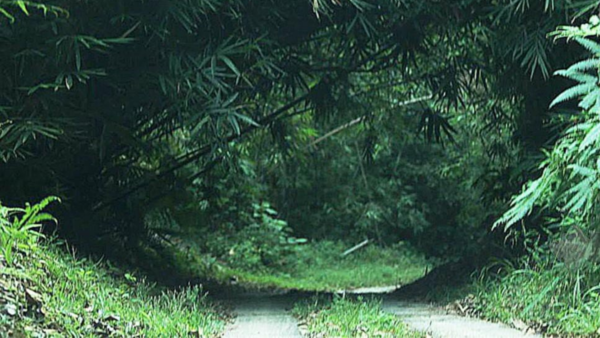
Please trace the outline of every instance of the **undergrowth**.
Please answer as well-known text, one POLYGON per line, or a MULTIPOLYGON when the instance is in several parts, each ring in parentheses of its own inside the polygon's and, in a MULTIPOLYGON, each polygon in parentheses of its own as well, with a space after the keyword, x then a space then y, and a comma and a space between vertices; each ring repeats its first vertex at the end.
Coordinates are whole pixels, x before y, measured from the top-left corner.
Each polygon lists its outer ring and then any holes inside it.
POLYGON ((290 254, 283 258, 286 263, 275 267, 265 266, 261 269, 230 268, 226 262, 218 266, 216 275, 221 279, 234 278, 240 283, 248 286, 267 287, 313 291, 328 291, 366 287, 402 285, 407 284, 423 276, 427 270, 431 270, 434 263, 428 260, 411 249, 400 245, 384 248, 373 246, 366 247, 345 257, 341 257, 341 253, 349 246, 342 243, 323 241, 299 246, 290 254))
POLYGON ((476 313, 487 319, 512 324, 520 322, 540 332, 562 336, 587 336, 596 337, 600 336, 600 296, 598 292, 600 288, 600 271, 597 264, 587 263, 575 268, 546 258, 539 257, 534 260, 528 258, 517 263, 503 262, 499 273, 485 273, 477 283, 477 291, 474 304, 476 313))
POLYGON ((13 209, 0 206, 0 241, 1 246, 0 265, 0 336, 31 337, 83 337, 100 336, 123 337, 179 337, 186 336, 205 337, 218 335, 224 328, 225 318, 207 301, 200 287, 189 287, 175 291, 160 288, 132 275, 105 264, 97 263, 70 255, 56 242, 44 241, 40 243, 41 234, 37 231, 42 222, 52 220, 51 216, 42 212, 43 207, 53 200, 49 199, 40 204, 22 209, 13 209))
POLYGON ((359 297, 355 299, 336 297, 332 299, 321 297, 314 297, 294 304, 293 314, 301 320, 306 328, 309 337, 398 337, 409 338, 426 337, 422 333, 411 331, 397 316, 384 312, 381 307, 381 300, 374 298, 367 298, 359 297))

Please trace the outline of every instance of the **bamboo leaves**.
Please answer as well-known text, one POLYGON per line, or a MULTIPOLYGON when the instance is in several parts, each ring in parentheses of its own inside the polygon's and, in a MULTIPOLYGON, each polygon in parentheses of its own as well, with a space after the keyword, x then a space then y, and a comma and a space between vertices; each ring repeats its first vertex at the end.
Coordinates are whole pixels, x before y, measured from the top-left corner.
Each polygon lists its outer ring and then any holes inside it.
POLYGON ((0 0, 0 14, 9 20, 10 23, 15 23, 16 19, 15 17, 16 13, 11 13, 11 9, 15 9, 19 11, 27 16, 31 15, 30 9, 33 9, 37 11, 41 11, 45 17, 49 13, 53 14, 57 17, 62 16, 68 16, 69 14, 67 10, 58 6, 44 4, 40 2, 29 1, 19 0, 0 0))
POLYGON ((37 142, 41 138, 47 138, 53 140, 57 139, 64 133, 57 124, 51 124, 42 122, 36 119, 29 119, 27 120, 10 120, 0 124, 0 160, 7 162, 14 158, 23 158, 31 154, 30 144, 37 142))

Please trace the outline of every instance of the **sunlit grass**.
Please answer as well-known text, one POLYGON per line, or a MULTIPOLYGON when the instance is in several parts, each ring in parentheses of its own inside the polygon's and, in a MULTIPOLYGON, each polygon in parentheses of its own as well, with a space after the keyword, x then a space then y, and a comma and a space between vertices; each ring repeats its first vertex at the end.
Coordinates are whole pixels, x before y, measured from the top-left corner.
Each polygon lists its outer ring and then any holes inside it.
POLYGON ((423 276, 426 270, 430 270, 434 263, 417 254, 413 250, 400 246, 396 246, 385 248, 370 246, 345 257, 339 255, 348 247, 340 243, 328 242, 320 242, 299 247, 292 256, 287 259, 289 263, 282 268, 259 271, 248 271, 229 269, 225 267, 221 269, 220 276, 233 276, 242 284, 260 287, 272 287, 302 290, 329 291, 367 287, 402 285, 409 283, 423 276))

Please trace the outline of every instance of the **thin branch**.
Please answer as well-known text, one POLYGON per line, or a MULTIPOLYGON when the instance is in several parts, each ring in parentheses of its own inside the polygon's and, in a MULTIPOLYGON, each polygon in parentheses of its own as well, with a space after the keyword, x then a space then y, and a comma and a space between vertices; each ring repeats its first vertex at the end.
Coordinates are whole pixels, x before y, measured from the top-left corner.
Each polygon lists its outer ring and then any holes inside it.
POLYGON ((322 136, 317 139, 308 145, 308 148, 314 147, 314 146, 328 138, 338 133, 359 123, 365 120, 366 120, 367 116, 366 115, 355 119, 347 123, 336 128, 322 136))
MULTIPOLYGON (((356 125, 361 122, 367 119, 368 115, 364 115, 334 129, 322 136, 317 139, 308 145, 308 149, 344 130, 356 125)), ((401 107, 409 105, 431 99, 432 95, 421 97, 403 102, 398 105, 398 106, 393 108, 401 107)))

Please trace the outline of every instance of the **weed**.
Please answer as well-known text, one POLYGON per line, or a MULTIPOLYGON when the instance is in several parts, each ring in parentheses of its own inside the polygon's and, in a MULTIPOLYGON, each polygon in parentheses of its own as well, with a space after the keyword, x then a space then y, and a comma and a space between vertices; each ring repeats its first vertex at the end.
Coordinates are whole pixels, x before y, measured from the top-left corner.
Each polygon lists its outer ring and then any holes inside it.
POLYGON ((600 271, 598 265, 590 263, 580 266, 575 269, 564 264, 547 258, 539 258, 535 260, 524 260, 515 264, 503 261, 500 265, 500 272, 496 274, 485 273, 476 284, 478 289, 475 303, 476 311, 484 318, 510 323, 521 321, 535 329, 549 334, 597 336, 600 331, 600 297, 598 291, 600 283, 600 271))
POLYGON ((409 330, 405 324, 396 316, 384 312, 381 307, 381 300, 374 298, 365 298, 359 297, 355 299, 336 297, 329 299, 322 297, 314 297, 295 304, 293 311, 294 315, 301 319, 305 324, 310 337, 398 337, 409 338, 424 337, 424 334, 409 330))

